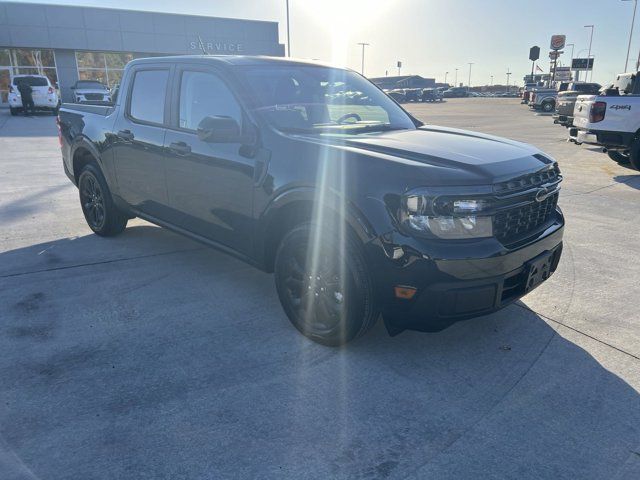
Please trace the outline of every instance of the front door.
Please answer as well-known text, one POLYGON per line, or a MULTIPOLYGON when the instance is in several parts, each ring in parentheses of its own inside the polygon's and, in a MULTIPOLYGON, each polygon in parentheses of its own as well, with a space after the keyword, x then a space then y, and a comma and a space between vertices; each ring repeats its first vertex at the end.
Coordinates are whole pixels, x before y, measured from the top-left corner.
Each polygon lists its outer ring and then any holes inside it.
POLYGON ((243 155, 244 150, 240 143, 212 143, 199 140, 196 129, 201 120, 208 116, 227 116, 236 120, 242 129, 244 116, 240 104, 221 77, 211 70, 185 67, 176 73, 177 77, 175 84, 179 93, 172 127, 167 130, 164 143, 165 147, 169 204, 176 215, 176 221, 182 228, 230 247, 242 253, 249 253, 251 242, 253 182, 255 160, 243 155))
POLYGON ((163 148, 166 131, 165 125, 167 89, 170 71, 168 68, 155 68, 144 65, 137 68, 133 75, 133 85, 129 85, 126 105, 121 105, 125 112, 117 120, 114 128, 113 141, 116 175, 119 193, 131 206, 144 213, 160 218, 165 216, 168 203, 165 176, 163 148))

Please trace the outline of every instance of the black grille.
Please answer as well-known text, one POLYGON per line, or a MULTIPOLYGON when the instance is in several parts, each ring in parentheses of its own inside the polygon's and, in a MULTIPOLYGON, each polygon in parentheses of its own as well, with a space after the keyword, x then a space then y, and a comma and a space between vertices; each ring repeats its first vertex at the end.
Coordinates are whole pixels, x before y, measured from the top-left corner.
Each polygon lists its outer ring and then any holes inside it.
POLYGON ((557 205, 559 194, 555 193, 541 202, 534 201, 526 205, 509 209, 496 214, 493 219, 493 227, 495 237, 502 242, 507 244, 525 236, 527 234, 534 231, 546 223, 555 210, 557 205))
POLYGON ((102 101, 104 96, 102 95, 104 94, 94 93, 87 93, 84 95, 87 100, 98 101, 102 101))
POLYGON ((494 191, 498 194, 506 194, 535 187, 558 180, 559 176, 559 172, 557 167, 531 174, 524 175, 505 182, 498 183, 494 185, 494 191))

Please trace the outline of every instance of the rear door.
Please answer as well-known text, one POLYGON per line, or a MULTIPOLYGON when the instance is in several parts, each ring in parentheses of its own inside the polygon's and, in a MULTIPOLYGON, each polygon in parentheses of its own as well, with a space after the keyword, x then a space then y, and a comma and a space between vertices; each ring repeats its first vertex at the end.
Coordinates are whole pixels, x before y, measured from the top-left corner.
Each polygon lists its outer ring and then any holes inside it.
POLYGON ((167 183, 169 202, 179 226, 189 231, 223 244, 243 253, 248 253, 251 245, 253 188, 256 157, 247 153, 247 148, 240 143, 213 143, 200 140, 196 132, 199 123, 207 116, 227 116, 237 121, 243 131, 252 128, 240 103, 223 74, 212 67, 183 65, 176 69, 175 78, 172 123, 167 132, 164 142, 167 166, 167 183))
POLYGON ((114 152, 116 176, 120 195, 128 203, 139 211, 161 219, 165 217, 168 204, 163 149, 166 127, 169 117, 168 89, 171 67, 166 64, 157 65, 139 64, 130 71, 126 94, 121 109, 122 113, 116 121, 112 137, 114 152))

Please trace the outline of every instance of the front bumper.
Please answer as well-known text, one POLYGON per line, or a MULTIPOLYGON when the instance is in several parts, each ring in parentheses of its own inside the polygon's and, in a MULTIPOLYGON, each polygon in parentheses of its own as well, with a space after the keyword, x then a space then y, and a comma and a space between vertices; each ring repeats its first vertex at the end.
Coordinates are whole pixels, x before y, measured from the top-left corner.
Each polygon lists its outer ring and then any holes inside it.
POLYGON ((519 299, 526 293, 530 261, 544 255, 550 255, 551 273, 556 269, 561 256, 564 219, 559 209, 555 218, 536 234, 517 247, 507 248, 492 238, 469 242, 432 242, 410 238, 394 233, 380 237, 368 246, 369 264, 373 270, 378 296, 381 300, 383 316, 390 334, 407 329, 433 332, 442 330, 458 321, 492 313, 519 299), (396 298, 394 291, 396 285, 416 288, 416 295, 410 300, 396 298), (391 252, 400 246, 404 253, 403 257, 394 260, 391 252))

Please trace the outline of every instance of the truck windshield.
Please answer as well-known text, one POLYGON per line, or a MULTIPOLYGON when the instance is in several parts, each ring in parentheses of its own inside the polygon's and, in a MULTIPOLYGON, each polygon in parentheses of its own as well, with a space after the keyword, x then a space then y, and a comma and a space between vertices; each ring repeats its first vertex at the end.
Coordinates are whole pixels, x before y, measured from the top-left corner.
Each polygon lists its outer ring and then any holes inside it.
POLYGON ((276 128, 282 131, 312 133, 324 133, 329 132, 355 134, 364 132, 407 129, 416 129, 415 124, 401 108, 385 94, 364 78, 351 71, 318 66, 293 66, 289 65, 277 66, 247 66, 239 69, 249 86, 255 111, 276 128))

